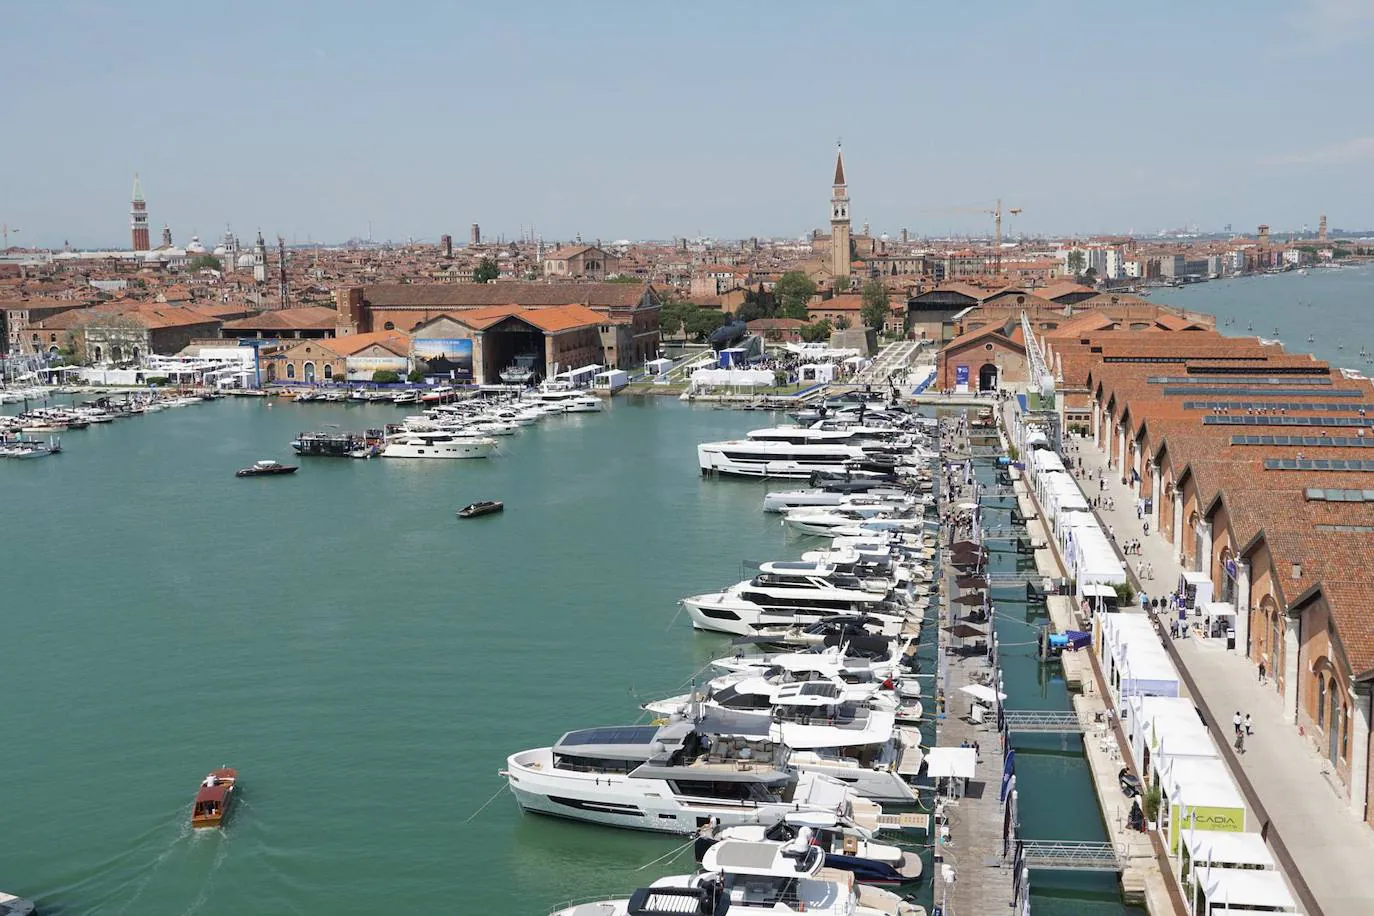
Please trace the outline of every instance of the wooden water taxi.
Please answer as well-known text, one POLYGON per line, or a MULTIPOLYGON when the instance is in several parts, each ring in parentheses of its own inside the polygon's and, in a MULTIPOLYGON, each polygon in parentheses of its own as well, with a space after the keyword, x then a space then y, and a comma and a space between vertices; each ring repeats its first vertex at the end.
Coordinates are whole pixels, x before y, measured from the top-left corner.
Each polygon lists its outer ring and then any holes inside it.
POLYGON ((191 819, 192 828, 212 828, 221 826, 232 803, 237 775, 236 769, 226 767, 212 770, 202 782, 197 793, 191 819))

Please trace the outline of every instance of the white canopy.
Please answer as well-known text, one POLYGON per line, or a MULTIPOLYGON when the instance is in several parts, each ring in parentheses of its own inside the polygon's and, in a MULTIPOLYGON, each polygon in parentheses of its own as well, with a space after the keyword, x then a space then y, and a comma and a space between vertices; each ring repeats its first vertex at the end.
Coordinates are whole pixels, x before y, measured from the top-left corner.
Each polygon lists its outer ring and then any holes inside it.
POLYGON ((1262 837, 1257 833, 1201 831, 1188 829, 1181 832, 1181 840, 1191 859, 1193 869, 1205 869, 1209 864, 1215 868, 1245 867, 1267 869, 1273 869, 1277 866, 1262 837))
POLYGON ((1275 871, 1231 869, 1209 869, 1203 869, 1197 873, 1208 905, 1207 913, 1239 912, 1260 909, 1272 912, 1297 912, 1297 906, 1281 875, 1275 871))
MULTIPOLYGON (((1162 781, 1171 804, 1181 806, 1244 809, 1244 800, 1222 760, 1215 758, 1181 757, 1166 757, 1161 766, 1162 781)), ((1182 827, 1188 826, 1188 817, 1184 814, 1182 827)))
POLYGON ((994 691, 990 686, 976 685, 968 685, 958 688, 963 692, 983 702, 990 704, 994 703, 999 699, 1006 699, 1006 694, 994 691))
POLYGON ((972 748, 950 747, 936 747, 930 749, 926 756, 928 775, 933 778, 947 777, 969 779, 975 775, 977 752, 972 748))
POLYGON ((770 370, 752 369, 734 369, 702 368, 692 372, 691 381, 694 386, 738 387, 771 386, 776 384, 775 374, 770 370))

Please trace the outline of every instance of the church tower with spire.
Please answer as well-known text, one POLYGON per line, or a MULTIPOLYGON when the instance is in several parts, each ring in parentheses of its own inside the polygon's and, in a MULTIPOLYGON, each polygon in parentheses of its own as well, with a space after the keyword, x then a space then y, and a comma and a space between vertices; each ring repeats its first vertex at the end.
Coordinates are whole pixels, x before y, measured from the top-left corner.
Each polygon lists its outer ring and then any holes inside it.
POLYGON ((830 223, 831 227, 831 272, 833 278, 846 277, 850 276, 852 260, 849 203, 841 149, 837 147, 837 156, 832 191, 830 223))
POLYGON ((131 200, 131 224, 132 248, 136 251, 150 251, 150 243, 148 223, 148 216, 139 178, 136 172, 134 179, 131 200))
POLYGON ((254 281, 260 284, 267 282, 268 270, 266 248, 265 243, 260 229, 259 229, 254 247, 252 260, 254 281))

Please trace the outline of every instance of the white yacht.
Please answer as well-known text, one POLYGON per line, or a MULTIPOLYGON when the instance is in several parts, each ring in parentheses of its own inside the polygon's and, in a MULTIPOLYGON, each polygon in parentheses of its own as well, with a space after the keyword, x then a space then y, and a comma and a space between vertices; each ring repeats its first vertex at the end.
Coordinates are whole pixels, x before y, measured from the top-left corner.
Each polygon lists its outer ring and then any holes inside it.
POLYGON ((527 393, 536 403, 556 407, 567 413, 584 413, 601 411, 603 406, 599 398, 576 389, 553 387, 545 387, 527 393))
POLYGON ((699 465, 702 473, 768 478, 773 477, 808 478, 814 473, 844 471, 848 463, 860 461, 867 457, 864 448, 846 444, 801 444, 748 440, 731 440, 699 444, 698 449, 699 465))
POLYGON ((802 533, 823 536, 828 536, 837 528, 851 526, 870 519, 892 517, 894 513, 910 507, 902 503, 888 502, 876 502, 868 504, 858 504, 829 507, 807 507, 789 510, 784 515, 783 523, 788 528, 802 533))
POLYGON ((851 489, 835 489, 819 488, 772 491, 765 494, 763 502, 764 512, 783 512, 792 508, 837 506, 863 497, 872 499, 897 498, 908 495, 905 490, 895 487, 874 485, 870 482, 851 489))
POLYGON ((534 380, 539 360, 539 354, 532 352, 516 355, 510 364, 500 371, 499 375, 503 383, 509 384, 528 385, 534 380))
POLYGON ((766 564, 769 568, 754 577, 717 592, 687 597, 682 601, 695 628, 747 636, 764 627, 809 623, 838 614, 865 614, 884 624, 901 625, 906 609, 902 592, 874 588, 874 582, 809 562, 779 563, 766 564))
MULTIPOLYGON (((802 772, 815 773, 840 780, 861 796, 875 800, 911 803, 917 796, 908 779, 916 778, 923 760, 918 729, 897 727, 899 700, 894 689, 884 690, 881 684, 851 685, 836 679, 779 684, 765 676, 727 679, 724 686, 698 695, 687 695, 649 704, 644 708, 661 713, 676 713, 698 702, 709 714, 719 708, 740 717, 753 717, 761 727, 768 727, 771 739, 791 750, 786 760, 802 772)), ((919 719, 920 702, 908 702, 901 712, 905 720, 919 719)))
POLYGON ((497 440, 482 436, 467 436, 448 431, 411 431, 389 436, 381 452, 381 457, 396 458, 446 459, 472 459, 489 457, 497 448, 497 440))
POLYGON ((855 873, 828 867, 826 850, 812 842, 812 834, 804 829, 796 838, 783 842, 725 838, 705 848, 697 874, 664 877, 626 898, 579 904, 553 912, 552 916, 654 916, 661 913, 682 916, 742 916, 753 914, 827 916, 925 916, 924 908, 886 890, 858 883, 855 873))
POLYGON ((871 830, 878 830, 881 807, 858 796, 841 782, 813 773, 800 773, 786 763, 789 750, 770 740, 768 725, 751 718, 735 721, 719 714, 707 714, 694 721, 680 718, 661 726, 632 726, 584 729, 566 733, 555 745, 512 754, 503 773, 522 810, 606 825, 688 835, 712 822, 726 826, 751 823, 773 823, 792 810, 830 813, 871 830))
POLYGON ((825 852, 825 865, 829 868, 852 872, 858 880, 866 884, 905 884, 919 879, 924 868, 918 853, 893 845, 879 843, 861 832, 826 815, 810 814, 788 815, 778 823, 768 827, 758 825, 718 828, 708 835, 704 833, 696 840, 697 860, 701 861, 707 849, 718 841, 729 840, 789 842, 819 847, 825 852))

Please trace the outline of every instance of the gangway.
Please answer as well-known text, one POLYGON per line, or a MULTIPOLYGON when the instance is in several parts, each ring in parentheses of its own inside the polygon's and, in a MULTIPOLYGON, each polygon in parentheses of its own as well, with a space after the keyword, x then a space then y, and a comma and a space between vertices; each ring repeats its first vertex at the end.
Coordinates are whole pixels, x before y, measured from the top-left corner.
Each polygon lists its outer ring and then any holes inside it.
POLYGON ((1018 845, 1017 858, 1022 865, 1033 869, 1104 872, 1121 872, 1124 867, 1123 857, 1112 843, 1103 842, 1056 841, 1046 840, 1021 840, 1018 845))
POLYGON ((1007 733, 1040 734, 1080 734, 1088 729, 1074 710, 1003 710, 1002 717, 1007 733))

